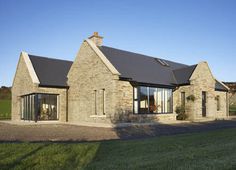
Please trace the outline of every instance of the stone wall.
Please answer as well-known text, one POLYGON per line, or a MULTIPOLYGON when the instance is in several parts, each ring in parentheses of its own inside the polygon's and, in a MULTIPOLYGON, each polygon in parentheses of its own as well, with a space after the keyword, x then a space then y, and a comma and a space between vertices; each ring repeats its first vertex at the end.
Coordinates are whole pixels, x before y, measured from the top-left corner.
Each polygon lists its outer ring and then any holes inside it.
MULTIPOLYGON (((185 92, 185 98, 193 94, 193 85, 188 85, 184 86, 181 86, 176 89, 173 94, 173 109, 175 113, 176 107, 182 106, 181 105, 181 93, 184 92, 185 92)), ((187 115, 189 120, 192 120, 193 118, 194 107, 194 103, 191 101, 189 101, 185 100, 185 112, 187 115)))
MULTIPOLYGON (((215 96, 219 96, 220 108, 218 112, 216 109, 216 113, 215 118, 224 118, 228 116, 228 112, 227 114, 228 111, 227 106, 228 108, 227 103, 227 93, 225 92, 216 91, 215 94, 215 96)), ((217 110, 217 100, 215 100, 215 105, 217 110)))
MULTIPOLYGON (((83 42, 75 60, 68 74, 68 84, 70 87, 68 91, 68 114, 69 122, 117 123, 118 122, 146 122, 168 120, 176 120, 176 115, 175 111, 176 107, 181 105, 181 92, 185 92, 185 96, 193 95, 196 97, 195 101, 185 101, 187 115, 189 120, 195 120, 202 119, 202 91, 206 91, 207 95, 207 118, 225 118, 227 115, 227 101, 226 92, 215 91, 215 80, 206 62, 199 63, 190 79, 190 85, 178 87, 173 93, 173 113, 169 114, 161 114, 139 115, 133 114, 133 88, 129 81, 121 81, 118 76, 112 73, 87 42, 83 42), (220 96, 220 110, 217 112, 217 105, 216 96, 220 96)), ((40 93, 59 94, 59 121, 66 121, 66 103, 67 105, 66 96, 67 90, 62 88, 50 88, 38 87, 38 84, 33 83, 23 57, 21 55, 18 65, 12 88, 12 120, 20 120, 20 96, 32 93, 40 93)))
POLYGON ((99 57, 91 46, 85 41, 84 41, 81 46, 76 58, 70 70, 68 75, 69 95, 69 122, 78 122, 107 123, 130 122, 146 122, 162 120, 175 120, 176 114, 156 115, 133 115, 133 88, 129 81, 120 81, 118 75, 113 74, 99 57), (105 90, 105 114, 104 116, 101 108, 102 102, 102 94, 104 88, 105 90), (96 92, 96 104, 95 101, 95 90, 96 92))
POLYGON ((215 80, 211 72, 207 63, 206 62, 202 62, 200 63, 199 63, 192 75, 190 79, 190 85, 186 86, 182 86, 177 89, 174 93, 174 109, 177 105, 180 106, 181 104, 181 92, 185 92, 185 94, 186 98, 190 95, 194 95, 196 99, 195 99, 194 103, 193 101, 188 101, 186 100, 186 114, 188 115, 188 119, 191 120, 197 120, 204 119, 202 116, 202 91, 206 91, 206 118, 216 119, 217 118, 225 118, 227 115, 227 105, 226 92, 223 92, 215 91, 215 80), (220 101, 221 105, 220 111, 217 111, 217 105, 216 96, 219 95, 220 97, 220 101))
POLYGON ((36 90, 37 86, 38 85, 33 83, 28 70, 22 54, 21 53, 17 68, 13 82, 12 89, 12 111, 11 109, 12 115, 12 120, 20 120, 20 96, 26 94, 33 93, 35 88, 36 90))
POLYGON ((22 95, 25 95, 33 93, 40 93, 55 94, 59 94, 59 120, 62 121, 66 121, 66 89, 60 88, 50 88, 38 87, 38 84, 33 83, 28 70, 25 62, 21 54, 18 64, 12 88, 12 120, 13 120, 17 121, 21 119, 21 113, 20 108, 21 100, 20 100, 22 95))
POLYGON ((68 77, 68 85, 70 86, 68 95, 69 101, 69 122, 91 122, 106 123, 110 123, 112 118, 115 113, 116 109, 116 97, 118 82, 118 76, 111 73, 111 72, 106 66, 95 52, 85 40, 81 46, 76 58, 69 72, 68 77), (103 100, 102 95, 104 89, 105 100, 104 105, 105 109, 105 115, 103 115, 103 100), (95 92, 96 94, 96 102, 95 99, 95 92))

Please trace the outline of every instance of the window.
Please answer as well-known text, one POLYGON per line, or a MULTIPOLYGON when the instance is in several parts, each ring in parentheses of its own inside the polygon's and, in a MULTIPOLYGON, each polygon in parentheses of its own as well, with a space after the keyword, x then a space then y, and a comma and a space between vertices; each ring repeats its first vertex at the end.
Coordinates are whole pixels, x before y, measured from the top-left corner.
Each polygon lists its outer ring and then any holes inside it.
POLYGON ((169 67, 169 64, 164 60, 156 58, 154 58, 157 62, 164 66, 165 66, 169 67))
POLYGON ((163 113, 171 113, 173 109, 172 108, 172 89, 157 88, 153 87, 140 86, 138 87, 134 87, 134 101, 133 103, 134 113, 146 114, 163 113))
POLYGON ((134 87, 133 92, 133 98, 134 100, 133 105, 134 113, 138 113, 138 87, 134 87))
POLYGON ((218 95, 216 96, 217 106, 217 111, 220 111, 220 96, 218 95))
POLYGON ((185 92, 181 92, 181 106, 184 107, 185 107, 185 92))
POLYGON ((97 115, 97 90, 94 90, 94 114, 97 115))
POLYGON ((150 87, 149 90, 149 112, 152 113, 157 113, 157 105, 156 107, 157 103, 157 101, 156 98, 157 100, 156 94, 157 96, 157 89, 155 88, 150 87))
POLYGON ((38 109, 37 107, 38 112, 37 117, 38 115, 38 120, 56 120, 58 119, 57 114, 57 95, 47 94, 39 94, 35 96, 39 97, 37 99, 38 105, 38 109))
POLYGON ((56 120, 58 119, 57 108, 57 95, 49 94, 29 94, 31 95, 26 95, 21 97, 21 118, 24 120, 33 120, 37 121, 38 120, 56 120))
POLYGON ((103 89, 102 92, 102 112, 104 116, 105 114, 105 89, 103 89))
POLYGON ((148 107, 149 105, 148 91, 148 87, 142 87, 144 86, 140 87, 140 95, 139 104, 140 108, 139 109, 141 113, 148 113, 149 111, 148 107))
POLYGON ((106 102, 105 104, 106 98, 105 89, 100 89, 98 90, 94 90, 94 115, 105 115, 106 113, 106 102))

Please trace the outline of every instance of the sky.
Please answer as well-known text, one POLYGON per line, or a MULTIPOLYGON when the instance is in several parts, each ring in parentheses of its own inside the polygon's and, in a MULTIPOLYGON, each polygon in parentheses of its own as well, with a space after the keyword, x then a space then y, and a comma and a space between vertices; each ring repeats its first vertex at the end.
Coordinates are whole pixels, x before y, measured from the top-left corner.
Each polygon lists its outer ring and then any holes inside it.
POLYGON ((225 81, 236 81, 235 65, 236 61, 236 0, 136 0, 118 0, 120 1, 103 0, 95 1, 85 0, 0 0, 0 86, 11 86, 16 70, 21 50, 31 54, 73 61, 79 49, 82 42, 96 31, 104 38, 104 45, 116 48, 179 62, 191 65, 203 61, 207 61, 214 75, 218 80, 225 81))

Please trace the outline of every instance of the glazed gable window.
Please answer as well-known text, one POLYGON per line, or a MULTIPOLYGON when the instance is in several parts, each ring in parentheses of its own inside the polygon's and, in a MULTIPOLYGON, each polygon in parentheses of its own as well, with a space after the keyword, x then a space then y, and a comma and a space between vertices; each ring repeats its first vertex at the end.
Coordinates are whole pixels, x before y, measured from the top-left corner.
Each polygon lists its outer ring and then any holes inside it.
POLYGON ((133 107, 135 115, 136 114, 154 114, 171 113, 173 112, 172 101, 172 89, 160 88, 143 86, 134 87, 133 107))

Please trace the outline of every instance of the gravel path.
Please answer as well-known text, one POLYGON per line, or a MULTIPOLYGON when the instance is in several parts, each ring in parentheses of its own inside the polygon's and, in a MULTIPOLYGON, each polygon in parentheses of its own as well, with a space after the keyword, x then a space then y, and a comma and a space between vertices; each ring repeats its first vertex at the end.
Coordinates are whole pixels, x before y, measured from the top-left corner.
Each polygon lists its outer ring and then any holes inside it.
POLYGON ((126 127, 114 128, 105 128, 91 127, 71 125, 61 124, 55 124, 47 125, 49 124, 27 125, 15 125, 7 123, 0 122, 0 141, 63 141, 97 141, 101 140, 124 139, 134 139, 151 137, 158 136, 179 134, 186 133, 200 132, 228 128, 236 128, 236 120, 226 120, 224 121, 218 121, 199 123, 189 123, 166 125, 168 124, 148 125, 138 125, 126 127))

